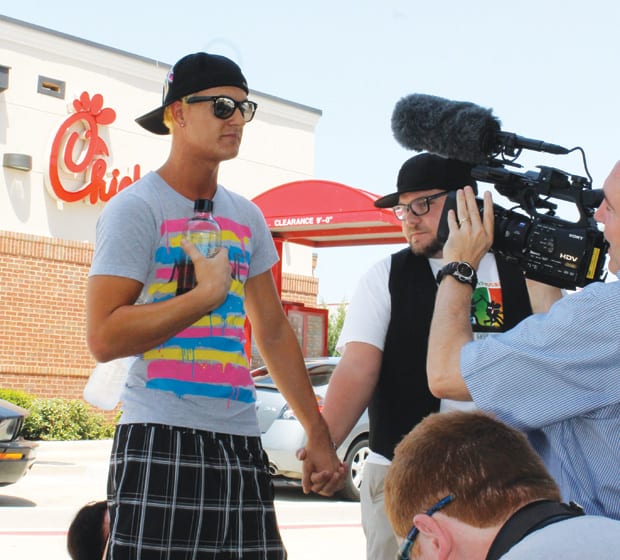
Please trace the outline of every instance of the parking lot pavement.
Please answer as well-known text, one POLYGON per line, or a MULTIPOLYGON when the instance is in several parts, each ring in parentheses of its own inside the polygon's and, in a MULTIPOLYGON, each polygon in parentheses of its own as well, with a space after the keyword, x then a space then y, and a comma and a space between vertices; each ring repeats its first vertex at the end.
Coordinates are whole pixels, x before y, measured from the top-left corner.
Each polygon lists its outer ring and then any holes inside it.
MULTIPOLYGON (((3 558, 15 558, 57 560, 67 560, 66 545, 66 530, 78 509, 88 501, 104 499, 108 460, 111 444, 111 440, 76 442, 41 442, 37 450, 37 460, 31 471, 18 483, 0 488, 0 544, 3 558)), ((289 560, 327 560, 365 558, 365 542, 360 523, 359 504, 314 496, 304 496, 298 487, 277 485, 276 490, 276 507, 282 536, 289 553, 289 560)))

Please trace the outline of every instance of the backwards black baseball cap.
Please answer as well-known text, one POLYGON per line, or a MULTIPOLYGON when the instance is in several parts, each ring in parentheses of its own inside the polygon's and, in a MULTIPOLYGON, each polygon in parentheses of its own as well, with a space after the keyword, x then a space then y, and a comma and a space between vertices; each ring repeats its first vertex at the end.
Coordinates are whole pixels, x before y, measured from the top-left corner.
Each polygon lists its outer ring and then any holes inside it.
POLYGON ((199 52, 182 57, 169 71, 164 82, 161 106, 135 119, 138 124, 147 130, 156 134, 165 135, 171 133, 163 122, 165 107, 178 100, 192 93, 213 87, 226 86, 238 87, 248 93, 249 91, 246 80, 237 64, 225 56, 199 52))
POLYGON ((397 180, 397 192, 385 196, 376 200, 373 205, 380 208, 391 208, 399 203, 400 193, 413 192, 433 189, 458 190, 470 184, 477 194, 477 184, 471 175, 472 165, 458 160, 450 159, 432 153, 422 153, 407 160, 400 169, 397 180))

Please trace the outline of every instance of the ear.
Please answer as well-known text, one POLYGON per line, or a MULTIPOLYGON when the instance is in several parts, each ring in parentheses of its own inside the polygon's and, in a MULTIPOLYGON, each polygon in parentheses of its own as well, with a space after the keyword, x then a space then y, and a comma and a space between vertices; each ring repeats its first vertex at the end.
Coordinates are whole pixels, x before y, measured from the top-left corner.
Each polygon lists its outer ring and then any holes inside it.
POLYGON ((437 519, 426 514, 419 514, 413 517, 413 521, 419 532, 420 547, 427 553, 431 553, 433 558, 439 560, 443 560, 447 559, 452 549, 452 537, 448 529, 442 526, 437 519))
POLYGON ((184 127, 185 125, 184 109, 182 101, 174 101, 170 106, 172 116, 174 120, 180 127, 184 127))

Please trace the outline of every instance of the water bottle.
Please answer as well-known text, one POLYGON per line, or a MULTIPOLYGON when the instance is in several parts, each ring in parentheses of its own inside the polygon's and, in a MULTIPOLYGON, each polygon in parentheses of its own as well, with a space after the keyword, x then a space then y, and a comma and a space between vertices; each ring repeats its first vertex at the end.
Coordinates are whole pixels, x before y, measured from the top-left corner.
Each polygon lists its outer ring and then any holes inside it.
POLYGON ((91 374, 83 391, 83 396, 86 401, 99 408, 105 410, 113 410, 119 402, 121 393, 126 381, 129 369, 136 357, 132 357, 116 359, 103 363, 97 363, 91 374))
MULTIPOLYGON (((221 245, 221 231, 219 225, 213 217, 213 202, 208 199, 196 199, 194 206, 194 214, 188 221, 186 227, 185 235, 188 240, 192 242, 203 255, 208 258, 213 257, 221 245)), ((194 270, 194 266, 189 256, 183 254, 181 262, 177 264, 178 275, 177 280, 177 295, 185 293, 195 287, 196 283, 194 270)))

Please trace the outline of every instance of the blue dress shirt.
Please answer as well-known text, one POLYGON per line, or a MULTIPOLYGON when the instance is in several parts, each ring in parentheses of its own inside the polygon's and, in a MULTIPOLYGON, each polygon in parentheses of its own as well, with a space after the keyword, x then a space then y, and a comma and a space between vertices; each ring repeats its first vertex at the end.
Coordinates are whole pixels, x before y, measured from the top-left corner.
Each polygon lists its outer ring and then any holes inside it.
POLYGON ((461 372, 477 408, 494 414, 508 424, 525 432, 560 487, 564 499, 577 501, 589 513, 620 519, 620 280, 607 283, 595 283, 574 294, 568 295, 554 304, 548 313, 532 315, 510 331, 467 344, 461 351, 461 372))

